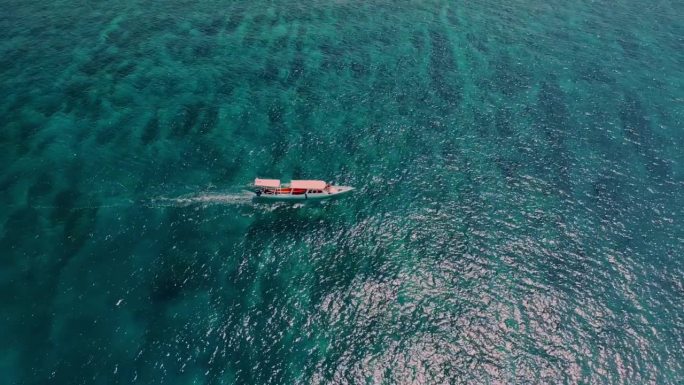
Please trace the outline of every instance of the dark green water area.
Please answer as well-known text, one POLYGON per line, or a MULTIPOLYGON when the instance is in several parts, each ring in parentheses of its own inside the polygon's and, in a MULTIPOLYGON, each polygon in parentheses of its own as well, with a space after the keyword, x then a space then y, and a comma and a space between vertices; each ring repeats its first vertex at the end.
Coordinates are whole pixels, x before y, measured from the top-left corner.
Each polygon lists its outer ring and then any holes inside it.
POLYGON ((684 2, 672 0, 287 1, 141 0, 0 0, 0 384, 684 384, 684 2), (358 188, 351 197, 321 204, 255 204, 243 187, 255 178, 321 179, 358 188))

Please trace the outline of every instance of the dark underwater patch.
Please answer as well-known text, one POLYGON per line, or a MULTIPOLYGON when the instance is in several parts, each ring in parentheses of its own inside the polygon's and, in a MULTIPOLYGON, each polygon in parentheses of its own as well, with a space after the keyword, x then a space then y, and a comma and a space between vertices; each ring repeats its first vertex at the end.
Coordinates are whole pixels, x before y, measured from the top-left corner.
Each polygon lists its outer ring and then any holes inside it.
POLYGON ((48 194, 52 191, 54 180, 53 182, 53 178, 50 174, 44 173, 37 177, 35 181, 28 191, 28 199, 31 201, 35 201, 37 198, 42 197, 48 194))
POLYGON ((507 182, 510 182, 517 177, 518 173, 519 166, 520 166, 519 162, 515 160, 509 159, 504 156, 500 155, 495 158, 495 162, 501 172, 503 177, 505 178, 507 182))
POLYGON ((565 131, 569 129, 568 125, 569 121, 569 115, 564 98, 564 94, 554 79, 549 79, 541 83, 537 104, 538 108, 541 113, 541 122, 547 137, 554 146, 561 146, 565 135, 565 131))
POLYGON ((649 124, 645 117, 645 113, 639 100, 635 95, 628 93, 625 97, 625 99, 621 106, 620 113, 620 117, 627 137, 632 141, 637 142, 643 145, 648 144, 642 142, 650 140, 650 129, 649 124))
POLYGON ((598 212, 601 219, 611 222, 620 218, 621 208, 623 204, 624 184, 615 174, 602 170, 592 184, 592 188, 591 192, 593 199, 593 205, 598 212))
POLYGON ((206 58, 211 56, 214 50, 214 47, 210 41, 202 40, 195 43, 193 47, 193 55, 198 58, 206 58))
POLYGON ((74 189, 68 189, 60 192, 56 195, 53 201, 54 208, 51 215, 51 219, 55 224, 64 222, 73 208, 76 206, 81 196, 80 192, 74 189))
POLYGON ((500 137, 509 137, 513 134, 514 128, 512 118, 513 120, 513 115, 510 109, 506 108, 500 108, 496 110, 495 125, 497 132, 500 137))
POLYGON ((542 150, 547 160, 539 164, 546 172, 546 179, 551 181, 562 191, 569 192, 571 188, 570 171, 570 155, 566 145, 566 140, 570 126, 570 117, 565 100, 564 93, 557 83, 556 77, 550 77, 549 79, 542 81, 537 99, 537 117, 536 126, 540 128, 550 148, 542 150), (548 174, 548 170, 553 170, 552 174, 548 174))
POLYGON ((81 99, 84 98, 89 89, 93 87, 92 81, 80 80, 76 80, 68 83, 63 89, 64 95, 67 99, 67 103, 72 103, 81 99))
POLYGON ((282 125, 284 121, 284 116, 285 108, 279 103, 273 103, 268 110, 268 114, 269 122, 273 128, 282 125))
POLYGON ((288 139, 282 134, 281 129, 272 136, 273 138, 270 142, 269 148, 271 152, 272 160, 275 164, 281 161, 287 156, 287 150, 290 144, 288 139))
POLYGON ((0 192, 5 191, 13 187, 18 181, 22 179, 22 173, 16 171, 11 172, 5 172, 4 176, 0 180, 0 192))
POLYGON ((299 80, 303 76, 305 72, 305 68, 304 59, 302 55, 297 55, 291 63, 290 68, 288 80, 292 82, 299 80))
POLYGON ((279 69, 274 60, 268 59, 264 67, 261 72, 261 78, 267 82, 275 82, 279 80, 279 69))
POLYGON ((458 73, 458 69, 451 43, 448 38, 444 33, 433 29, 429 32, 432 50, 430 57, 430 66, 429 70, 431 85, 432 87, 442 99, 450 104, 459 105, 462 97, 462 84, 457 80, 458 73))
POLYGON ((65 100, 66 103, 64 112, 69 113, 80 118, 90 118, 96 120, 100 115, 102 111, 100 103, 103 99, 98 95, 100 91, 96 89, 93 83, 81 81, 77 81, 68 85, 66 90, 68 94, 65 100))
POLYGON ((27 58, 26 57, 30 55, 31 51, 28 47, 17 47, 16 49, 3 51, 3 55, 0 55, 0 74, 5 74, 5 72, 9 72, 15 69, 17 65, 27 58))
POLYGON ((411 36, 411 41, 413 48, 419 52, 423 51, 426 45, 425 39, 426 41, 425 34, 421 31, 416 31, 418 32, 414 32, 411 36))
POLYGON ((489 49, 486 43, 486 37, 470 32, 466 33, 466 38, 471 45, 479 52, 485 54, 489 53, 489 49))
POLYGON ((204 274, 208 266, 201 244, 200 233, 195 222, 188 220, 189 211, 184 208, 171 208, 166 215, 165 228, 166 241, 163 248, 160 252, 160 262, 155 266, 153 276, 149 284, 151 299, 156 304, 161 304, 181 298, 207 286, 207 279, 204 274), (194 250, 194 253, 187 253, 187 250, 194 250))
POLYGON ((458 27, 461 24, 458 17, 457 12, 457 7, 460 6, 453 3, 448 6, 447 11, 447 19, 450 25, 454 27, 458 27))
POLYGON ((199 126, 198 133, 202 135, 206 135, 211 133, 217 126, 218 118, 219 111, 217 107, 212 105, 207 107, 204 111, 203 118, 199 126))
POLYGON ((278 37, 271 45, 271 50, 274 52, 281 52, 286 49, 287 49, 289 40, 287 35, 286 35, 278 37))
POLYGON ((241 24, 244 18, 243 12, 239 11, 233 10, 230 15, 226 24, 226 32, 230 33, 234 32, 237 27, 241 24))
POLYGON ((338 46, 332 42, 328 41, 323 41, 319 46, 319 48, 324 55, 324 58, 321 66, 323 69, 334 70, 340 71, 344 69, 344 51, 338 46))
MULTIPOLYGON (((386 96, 392 93, 395 83, 395 75, 389 67, 389 65, 381 64, 373 71, 374 79, 371 93, 373 96, 369 102, 372 104, 376 103, 381 100, 384 100, 386 96)), ((361 70, 357 77, 366 76, 361 70)), ((349 107, 353 107, 353 103, 348 103, 349 107)), ((378 108, 382 108, 384 106, 378 106, 378 108)))
POLYGON ((493 77, 493 83, 501 93, 507 96, 511 96, 531 86, 532 76, 520 65, 513 65, 510 57, 506 53, 497 58, 495 62, 495 69, 493 77))
MULTIPOLYGON (((4 233, 0 241, 0 249, 7 253, 11 253, 16 258, 26 257, 37 252, 31 247, 31 243, 35 241, 37 236, 41 234, 41 224, 40 217, 36 209, 25 207, 15 210, 10 213, 4 224, 4 233)), ((6 255, 0 259, 1 263, 9 263, 13 261, 12 257, 6 255)))
POLYGON ((37 108, 45 117, 49 118, 57 112, 62 108, 63 98, 59 97, 53 93, 51 93, 40 98, 37 102, 38 103, 37 108))
POLYGON ((63 254, 68 258, 76 254, 93 235, 95 230, 97 219, 97 202, 89 202, 93 207, 75 209, 70 212, 64 223, 63 237, 64 245, 63 254))
POLYGON ((160 126, 159 119, 156 112, 148 121, 145 126, 145 127, 141 136, 141 140, 144 145, 147 145, 159 137, 160 130, 160 126))
POLYGON ((210 23, 199 28, 205 35, 210 36, 214 36, 219 32, 222 27, 225 20, 225 16, 216 16, 212 18, 210 23))
POLYGON ((157 272, 151 283, 150 294, 152 301, 158 303, 171 301, 179 297, 183 290, 185 277, 182 275, 183 271, 182 267, 189 267, 186 265, 176 265, 172 267, 167 267, 162 271, 157 272))
POLYGON ((227 73, 223 73, 225 74, 220 75, 217 83, 218 85, 217 90, 217 94, 222 97, 226 97, 231 95, 234 89, 236 82, 236 80, 233 75, 227 73))
POLYGON ((89 76, 93 76, 100 72, 104 72, 113 64, 118 60, 114 55, 100 49, 94 53, 88 61, 80 67, 81 72, 89 76))
POLYGON ((174 120, 171 132, 173 137, 183 137, 188 135, 193 130, 199 119, 202 108, 202 103, 196 103, 185 105, 174 120))
POLYGON ((629 57, 633 59, 638 59, 640 55, 640 45, 638 42, 636 37, 626 31, 623 30, 621 34, 618 35, 616 40, 621 47, 624 53, 629 57))
POLYGON ((626 137, 631 141, 635 149, 644 159, 645 167, 648 169, 651 176, 658 180, 663 180, 667 178, 670 173, 670 167, 662 158, 658 156, 654 148, 656 139, 654 136, 651 124, 647 119, 647 112, 643 107, 640 100, 634 94, 628 93, 625 97, 620 109, 620 117, 626 137))
POLYGON ((189 38, 186 36, 179 36, 178 38, 171 40, 165 41, 165 48, 168 53, 170 57, 177 61, 188 64, 194 62, 194 57, 186 54, 187 50, 189 47, 189 38))
POLYGON ((579 61, 574 64, 577 69, 577 76, 584 81, 593 82, 597 84, 615 84, 616 80, 612 77, 600 63, 579 61))
POLYGON ((357 61, 352 61, 350 67, 352 73, 355 78, 361 78, 366 77, 370 73, 369 69, 369 65, 365 62, 357 61))
POLYGON ((95 135, 97 144, 100 145, 105 145, 111 142, 116 138, 117 132, 119 130, 118 126, 114 125, 107 125, 109 126, 99 128, 97 134, 95 135))

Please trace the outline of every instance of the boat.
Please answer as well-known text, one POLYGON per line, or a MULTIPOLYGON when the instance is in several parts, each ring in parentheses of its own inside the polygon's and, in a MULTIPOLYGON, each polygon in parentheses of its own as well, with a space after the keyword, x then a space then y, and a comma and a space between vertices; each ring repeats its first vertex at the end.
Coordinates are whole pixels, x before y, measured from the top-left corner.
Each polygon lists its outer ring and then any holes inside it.
POLYGON ((281 184, 281 181, 277 179, 264 179, 256 178, 254 183, 256 198, 260 200, 281 201, 323 200, 341 196, 349 193, 355 188, 348 186, 334 186, 321 180, 293 180, 289 183, 281 184))

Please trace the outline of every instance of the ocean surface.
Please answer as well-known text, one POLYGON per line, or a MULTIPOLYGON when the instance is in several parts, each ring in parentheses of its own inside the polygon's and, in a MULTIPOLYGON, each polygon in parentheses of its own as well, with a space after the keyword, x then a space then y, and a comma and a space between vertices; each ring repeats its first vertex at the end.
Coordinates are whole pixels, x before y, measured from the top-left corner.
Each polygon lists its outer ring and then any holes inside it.
POLYGON ((684 384, 684 2, 675 0, 279 1, 151 0, 87 1, 0 0, 0 384, 684 384), (262 204, 253 202, 246 187, 255 177, 321 179, 358 188, 351 197, 321 204, 262 204))

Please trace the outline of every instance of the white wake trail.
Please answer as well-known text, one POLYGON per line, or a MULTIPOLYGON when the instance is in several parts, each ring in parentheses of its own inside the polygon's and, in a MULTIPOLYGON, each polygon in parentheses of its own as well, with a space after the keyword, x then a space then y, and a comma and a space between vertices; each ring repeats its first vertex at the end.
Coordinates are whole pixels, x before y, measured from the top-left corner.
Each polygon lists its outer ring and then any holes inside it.
POLYGON ((165 203, 174 206, 185 206, 197 204, 204 205, 239 205, 251 203, 254 195, 251 192, 245 191, 241 193, 201 193, 185 195, 179 197, 171 198, 162 197, 154 200, 157 203, 163 204, 165 203))

